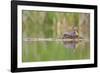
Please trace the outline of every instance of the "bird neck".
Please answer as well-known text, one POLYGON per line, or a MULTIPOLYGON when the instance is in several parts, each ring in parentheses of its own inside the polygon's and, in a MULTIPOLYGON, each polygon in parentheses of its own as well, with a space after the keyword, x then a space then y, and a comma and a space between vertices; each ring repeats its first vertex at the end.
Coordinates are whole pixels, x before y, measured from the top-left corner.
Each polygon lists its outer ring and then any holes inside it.
POLYGON ((79 35, 79 32, 77 31, 75 31, 76 35, 79 35))

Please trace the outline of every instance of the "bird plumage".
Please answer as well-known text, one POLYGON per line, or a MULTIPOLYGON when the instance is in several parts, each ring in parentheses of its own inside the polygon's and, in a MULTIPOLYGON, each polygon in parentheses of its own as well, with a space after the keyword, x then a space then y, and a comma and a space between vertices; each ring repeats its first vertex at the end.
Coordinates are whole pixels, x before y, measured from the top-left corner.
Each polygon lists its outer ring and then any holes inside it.
POLYGON ((78 38, 79 34, 77 31, 73 31, 69 32, 65 32, 63 36, 63 39, 71 38, 70 39, 78 38))

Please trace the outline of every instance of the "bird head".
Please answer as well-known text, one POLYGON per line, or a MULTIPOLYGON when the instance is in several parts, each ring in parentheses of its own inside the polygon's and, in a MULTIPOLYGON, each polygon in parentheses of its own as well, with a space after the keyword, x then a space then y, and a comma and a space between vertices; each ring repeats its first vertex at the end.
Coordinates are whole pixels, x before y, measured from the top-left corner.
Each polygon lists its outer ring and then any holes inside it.
POLYGON ((78 27, 74 26, 73 25, 73 30, 77 36, 78 35, 79 35, 78 27))

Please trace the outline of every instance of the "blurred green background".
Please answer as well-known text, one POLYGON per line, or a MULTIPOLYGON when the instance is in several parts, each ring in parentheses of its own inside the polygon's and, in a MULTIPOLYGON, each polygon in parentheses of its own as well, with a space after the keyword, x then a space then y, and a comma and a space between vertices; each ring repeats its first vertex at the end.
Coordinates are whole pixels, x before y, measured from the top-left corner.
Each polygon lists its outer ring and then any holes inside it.
POLYGON ((22 13, 22 32, 23 38, 22 56, 22 62, 29 62, 46 61, 64 60, 74 60, 85 59, 89 59, 90 57, 90 41, 89 43, 90 37, 90 14, 86 13, 82 13, 68 12, 47 12, 27 10, 23 10, 22 13), (25 41, 25 39, 36 38, 54 38, 56 39, 61 38, 64 33, 67 32, 71 31, 73 26, 77 27, 79 32, 79 36, 80 36, 87 40, 88 41, 84 41, 84 40, 75 44, 76 47, 75 48, 65 47, 63 43, 63 41, 25 41))

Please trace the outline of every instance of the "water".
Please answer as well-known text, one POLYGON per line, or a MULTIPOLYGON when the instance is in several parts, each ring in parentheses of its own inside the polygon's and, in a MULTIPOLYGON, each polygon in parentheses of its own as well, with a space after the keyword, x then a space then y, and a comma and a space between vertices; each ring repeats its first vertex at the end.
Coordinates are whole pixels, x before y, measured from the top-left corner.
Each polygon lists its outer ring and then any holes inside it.
POLYGON ((90 42, 88 41, 23 41, 22 56, 22 62, 30 62, 45 61, 50 61, 65 60, 76 60, 85 59, 89 59, 90 57, 90 44, 89 46, 90 42))

